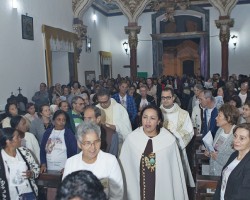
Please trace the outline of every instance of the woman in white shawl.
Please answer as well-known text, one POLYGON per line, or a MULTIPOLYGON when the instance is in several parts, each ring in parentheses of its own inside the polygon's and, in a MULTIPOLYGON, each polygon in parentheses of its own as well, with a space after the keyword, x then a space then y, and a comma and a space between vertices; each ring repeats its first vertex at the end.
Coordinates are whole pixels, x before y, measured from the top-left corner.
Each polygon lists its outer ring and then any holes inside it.
POLYGON ((151 105, 144 107, 141 113, 141 120, 142 126, 138 128, 128 135, 122 147, 120 157, 121 162, 125 175, 127 194, 127 200, 140 200, 144 199, 151 200, 184 200, 188 199, 184 174, 181 159, 175 138, 169 131, 162 127, 163 118, 161 111, 158 107, 151 105))

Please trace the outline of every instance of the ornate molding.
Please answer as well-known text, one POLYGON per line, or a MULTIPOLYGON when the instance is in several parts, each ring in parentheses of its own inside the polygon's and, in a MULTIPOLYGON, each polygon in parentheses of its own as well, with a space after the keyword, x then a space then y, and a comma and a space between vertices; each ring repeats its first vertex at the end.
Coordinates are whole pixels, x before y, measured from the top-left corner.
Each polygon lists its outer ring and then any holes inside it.
POLYGON ((141 26, 126 26, 125 29, 125 33, 129 35, 128 37, 129 45, 130 49, 135 49, 137 48, 138 40, 137 34, 141 33, 140 32, 141 26))
POLYGON ((87 30, 87 26, 83 25, 83 23, 81 19, 80 21, 78 18, 74 19, 73 28, 73 29, 77 35, 76 45, 77 51, 77 60, 78 64, 80 60, 80 55, 82 51, 83 45, 83 43, 86 39, 87 30))
POLYGON ((83 15, 84 12, 90 7, 94 0, 72 0, 72 8, 74 13, 74 17, 77 18, 81 19, 83 15))
POLYGON ((209 1, 212 5, 214 7, 219 11, 221 17, 222 16, 230 16, 230 14, 232 10, 235 6, 238 1, 239 0, 209 0, 209 1))
POLYGON ((227 44, 230 38, 230 28, 233 27, 234 23, 234 19, 231 19, 227 18, 229 19, 225 19, 215 20, 215 22, 218 29, 219 27, 220 31, 220 41, 223 42, 227 42, 227 44))
MULTIPOLYGON (((113 0, 117 5, 123 13, 128 19, 129 23, 135 23, 137 22, 139 17, 144 10, 147 5, 150 1, 148 0, 113 0)), ((107 0, 105 1, 111 2, 111 0, 107 0)))
POLYGON ((163 8, 166 10, 165 16, 165 20, 168 21, 174 22, 174 14, 176 9, 179 8, 182 10, 186 10, 189 6, 190 4, 189 0, 151 0, 150 4, 150 8, 155 11, 158 11, 163 8))

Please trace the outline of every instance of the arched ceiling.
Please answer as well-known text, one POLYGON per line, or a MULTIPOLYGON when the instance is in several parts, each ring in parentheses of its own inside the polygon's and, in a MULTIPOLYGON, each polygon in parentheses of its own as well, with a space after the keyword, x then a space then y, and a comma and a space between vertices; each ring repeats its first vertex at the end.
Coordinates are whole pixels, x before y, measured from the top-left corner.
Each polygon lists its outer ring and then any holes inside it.
MULTIPOLYGON (((114 1, 100 0, 94 0, 92 7, 93 7, 99 11, 106 16, 109 16, 122 15, 122 13, 119 8, 114 1)), ((206 7, 204 6, 208 7, 212 5, 207 1, 209 0, 189 0, 191 6, 192 5, 206 7)), ((239 4, 249 4, 250 2, 250 0, 239 0, 238 3, 239 4)), ((144 12, 147 12, 152 11, 149 4, 149 6, 147 6, 144 12)), ((154 1, 158 1, 160 2, 165 0, 152 0, 154 1)))

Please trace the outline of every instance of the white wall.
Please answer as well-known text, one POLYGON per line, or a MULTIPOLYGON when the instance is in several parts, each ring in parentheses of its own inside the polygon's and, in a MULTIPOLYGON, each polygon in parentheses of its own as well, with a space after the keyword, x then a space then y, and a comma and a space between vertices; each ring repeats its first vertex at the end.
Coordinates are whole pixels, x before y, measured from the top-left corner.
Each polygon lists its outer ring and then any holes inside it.
POLYGON ((87 27, 87 35, 92 38, 92 43, 91 52, 87 54, 84 41, 83 48, 80 58, 80 63, 78 66, 78 79, 81 84, 85 85, 85 71, 95 71, 97 80, 101 72, 100 71, 99 51, 110 51, 110 47, 109 26, 107 17, 103 15, 99 12, 90 7, 83 16, 83 22, 87 27), (94 13, 97 15, 97 20, 93 21, 92 17, 94 13))
POLYGON ((61 52, 57 51, 59 52, 52 52, 52 84, 55 85, 56 83, 65 84, 69 83, 69 67, 68 52, 61 52))
POLYGON ((42 24, 61 28, 68 31, 72 31, 72 27, 73 13, 70 0, 44 0, 40 1, 28 0, 18 0, 19 4, 18 9, 12 9, 12 0, 2 0, 0 7, 0 22, 1 26, 0 49, 0 64, 1 68, 0 79, 0 89, 1 93, 0 100, 0 109, 3 109, 6 103, 6 99, 10 96, 11 92, 18 93, 17 89, 19 86, 23 89, 21 93, 30 100, 35 91, 39 89, 40 82, 46 82, 46 74, 44 52, 44 43, 41 28, 42 24), (22 39, 21 18, 21 14, 27 14, 33 18, 34 34, 34 41, 26 40, 22 39))
MULTIPOLYGON (((116 16, 114 17, 109 17, 110 39, 111 39, 110 43, 110 47, 113 57, 113 77, 117 77, 117 74, 121 74, 123 76, 130 76, 130 72, 129 68, 125 68, 122 66, 130 64, 130 55, 126 55, 122 44, 124 41, 128 41, 128 36, 125 32, 124 27, 128 25, 128 19, 124 16, 116 16)), ((153 72, 152 47, 152 40, 150 34, 152 33, 151 18, 151 13, 143 13, 139 18, 138 22, 138 26, 141 26, 141 30, 138 35, 137 58, 137 64, 139 65, 138 72, 148 72, 148 75, 151 76, 153 72)))
MULTIPOLYGON (((238 34, 238 40, 235 52, 234 52, 232 41, 233 40, 229 41, 229 75, 234 73, 238 75, 241 74, 250 74, 249 69, 250 58, 249 37, 250 26, 248 24, 248 20, 250 16, 249 9, 250 11, 250 4, 243 5, 238 5, 232 10, 231 17, 235 19, 234 27, 230 28, 231 35, 238 34)), ((213 8, 209 8, 210 14, 210 70, 210 74, 217 73, 221 73, 221 48, 219 38, 219 30, 220 29, 216 28, 214 20, 218 19, 219 15, 218 11, 213 8)))
MULTIPOLYGON (((11 0, 2 0, 0 7, 0 22, 1 26, 0 49, 1 72, 0 75, 0 89, 1 93, 0 100, 0 110, 6 105, 6 100, 12 92, 17 95, 19 86, 23 89, 22 94, 30 99, 39 88, 39 82, 46 82, 46 74, 44 52, 44 42, 41 30, 42 24, 57 27, 69 31, 73 31, 72 26, 73 14, 70 0, 45 0, 41 1, 27 0, 18 1, 20 4, 17 10, 11 8, 11 0), (22 40, 21 25, 21 14, 27 14, 33 18, 34 22, 34 41, 26 40, 22 40)), ((107 17, 90 7, 83 17, 83 23, 88 26, 88 34, 92 39, 92 49, 91 53, 86 53, 84 45, 78 66, 79 82, 85 85, 85 75, 84 71, 95 70, 97 79, 100 72, 99 51, 108 51, 112 52, 113 62, 113 78, 119 74, 123 76, 129 76, 130 72, 128 68, 123 68, 124 65, 129 65, 130 56, 126 55, 122 45, 123 42, 128 40, 128 35, 125 34, 124 28, 128 23, 126 16, 107 17), (97 16, 97 21, 93 23, 92 16, 94 12, 97 16)), ((250 55, 248 34, 250 30, 247 20, 250 16, 249 10, 250 4, 246 5, 239 5, 233 10, 231 15, 235 20, 235 24, 230 32, 238 34, 239 39, 235 53, 232 48, 232 44, 230 42, 229 61, 229 73, 244 74, 249 74, 250 55)), ((143 13, 139 18, 138 25, 142 26, 141 31, 138 35, 139 42, 138 43, 137 62, 139 66, 138 72, 147 72, 150 77, 153 72, 152 45, 150 33, 152 33, 151 18, 151 13, 143 13)), ((218 19, 218 11, 213 8, 208 8, 210 11, 210 69, 211 74, 218 72, 220 73, 221 59, 219 32, 215 25, 214 20, 218 19)))

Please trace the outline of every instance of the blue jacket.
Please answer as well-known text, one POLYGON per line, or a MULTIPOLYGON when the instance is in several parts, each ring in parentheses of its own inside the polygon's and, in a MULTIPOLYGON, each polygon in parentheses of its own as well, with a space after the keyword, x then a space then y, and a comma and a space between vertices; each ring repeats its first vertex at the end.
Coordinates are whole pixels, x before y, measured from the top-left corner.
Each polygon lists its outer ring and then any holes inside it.
MULTIPOLYGON (((127 110, 131 123, 134 123, 135 119, 137 115, 137 110, 135 102, 133 97, 128 95, 126 97, 127 110)), ((116 100, 117 103, 121 103, 120 100, 119 93, 117 93, 113 95, 112 98, 116 100)))
POLYGON ((218 114, 218 111, 216 107, 215 106, 211 113, 210 122, 209 121, 210 126, 208 128, 207 126, 208 122, 207 121, 207 117, 208 116, 204 115, 204 119, 206 123, 204 123, 205 135, 208 131, 212 131, 211 132, 214 139, 216 133, 218 129, 216 122, 216 118, 218 114))
MULTIPOLYGON (((67 128, 65 128, 65 132, 64 135, 66 148, 67 154, 67 158, 68 158, 76 154, 77 154, 77 142, 75 137, 71 130, 67 128)), ((53 128, 49 128, 51 129, 47 129, 44 134, 43 137, 40 150, 40 156, 41 164, 46 164, 46 151, 45 149, 47 141, 48 140, 50 135, 52 132, 53 128)))

